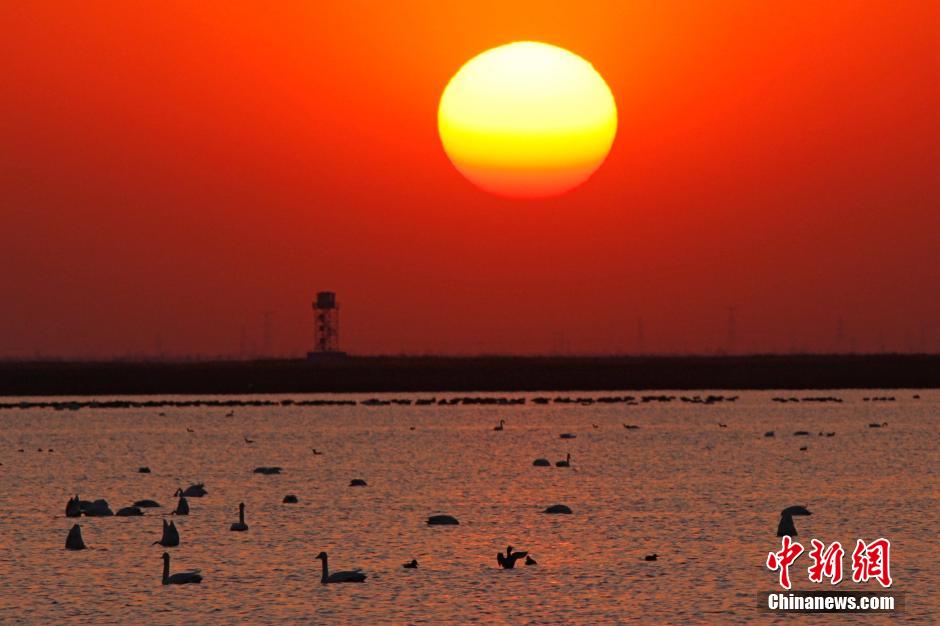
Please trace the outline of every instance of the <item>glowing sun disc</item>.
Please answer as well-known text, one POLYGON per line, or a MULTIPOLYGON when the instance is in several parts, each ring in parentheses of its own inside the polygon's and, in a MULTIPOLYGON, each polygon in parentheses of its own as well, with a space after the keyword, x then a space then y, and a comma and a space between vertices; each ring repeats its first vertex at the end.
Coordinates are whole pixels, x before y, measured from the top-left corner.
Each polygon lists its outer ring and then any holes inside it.
POLYGON ((438 111, 438 128, 445 152, 456 168, 468 179, 484 190, 504 196, 534 198, 561 194, 581 184, 602 164, 610 149, 616 133, 617 113, 613 96, 605 81, 589 62, 574 53, 552 45, 528 41, 511 43, 488 50, 471 59, 453 76, 442 94, 438 111))

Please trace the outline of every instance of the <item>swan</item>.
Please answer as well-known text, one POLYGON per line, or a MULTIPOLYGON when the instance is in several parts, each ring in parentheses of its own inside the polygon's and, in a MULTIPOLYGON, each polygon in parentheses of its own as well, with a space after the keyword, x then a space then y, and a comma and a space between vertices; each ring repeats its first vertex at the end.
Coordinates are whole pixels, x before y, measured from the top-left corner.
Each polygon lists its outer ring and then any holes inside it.
POLYGON ((505 420, 501 419, 498 425, 493 428, 494 431, 503 431, 504 429, 505 420))
POLYGON ((74 498, 70 498, 66 506, 66 517, 81 517, 82 509, 78 495, 75 495, 74 498))
POLYGON ((566 456, 566 460, 562 461, 557 461, 556 463, 556 467, 570 467, 570 462, 571 456, 569 452, 566 456))
POLYGON ((529 556, 526 556, 525 563, 526 566, 536 565, 539 563, 529 556))
POLYGON ((154 500, 147 499, 139 500, 134 502, 133 506, 141 508, 156 508, 162 506, 154 500))
POLYGON ((181 496, 179 499, 176 509, 171 514, 178 515, 189 515, 189 507, 188 502, 186 498, 181 496))
POLYGON ((180 540, 178 531, 173 522, 168 523, 164 518, 163 523, 163 528, 161 540, 154 542, 154 545, 160 545, 164 547, 174 547, 179 546, 180 540))
POLYGON ((792 506, 781 511, 781 517, 777 531, 777 536, 797 536, 797 532, 793 520, 793 516, 807 516, 812 514, 809 510, 802 506, 792 506))
POLYGON ((231 524, 230 531, 247 531, 248 527, 244 520, 244 515, 245 507, 244 503, 239 503, 239 522, 231 524))
POLYGON ((508 545, 505 556, 501 553, 497 553, 497 563, 504 569, 513 569, 515 565, 516 561, 527 556, 528 552, 520 552, 512 553, 513 547, 508 545))
POLYGON ((534 466, 545 467, 549 467, 551 464, 549 460, 547 459, 542 458, 538 458, 533 461, 532 465, 534 466))
POLYGON ((105 499, 99 499, 87 504, 83 509, 84 514, 88 517, 112 516, 113 513, 105 499))
POLYGON ((563 504, 556 504, 546 508, 543 513, 550 514, 572 514, 572 510, 567 506, 563 504))
POLYGON ((170 555, 164 551, 162 558, 164 562, 162 581, 162 585, 175 584, 188 584, 192 583, 196 584, 201 583, 202 577, 197 571, 189 572, 182 572, 171 575, 169 573, 170 555))
POLYGON ((84 542, 81 533, 81 528, 79 524, 74 524, 70 530, 66 539, 65 548, 69 550, 83 550, 87 547, 84 542))
POLYGON ((359 570, 351 571, 341 571, 330 574, 328 567, 328 557, 326 552, 321 552, 314 558, 322 560, 322 573, 321 584, 338 583, 360 583, 364 582, 367 576, 359 570))
POLYGON ((115 516, 142 516, 144 513, 139 507, 135 506, 128 507, 124 507, 118 510, 115 516))
POLYGON ((189 485, 185 491, 179 488, 177 490, 174 494, 174 496, 192 497, 203 497, 209 493, 204 488, 204 483, 189 485))
POLYGON ((418 568, 418 563, 416 559, 414 559, 408 563, 404 563, 402 567, 408 569, 414 569, 418 568))
POLYGON ((352 487, 363 487, 367 486, 367 484, 365 480, 356 478, 358 479, 352 479, 349 486, 352 487))
POLYGON ((427 525, 459 525, 458 519, 452 516, 448 515, 435 515, 429 517, 427 521, 427 525))
POLYGON ((298 503, 298 499, 296 495, 290 494, 284 496, 282 503, 298 503))

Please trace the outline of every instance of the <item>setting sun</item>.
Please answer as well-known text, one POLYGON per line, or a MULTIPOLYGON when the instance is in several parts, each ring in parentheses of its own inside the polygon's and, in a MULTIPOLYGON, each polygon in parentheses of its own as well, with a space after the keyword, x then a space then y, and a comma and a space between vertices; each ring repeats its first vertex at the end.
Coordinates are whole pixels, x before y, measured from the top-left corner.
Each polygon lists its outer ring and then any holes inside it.
POLYGON ((467 62, 451 79, 441 98, 438 115, 439 133, 448 157, 463 175, 484 190, 504 196, 531 198, 559 195, 584 182, 602 164, 610 149, 616 132, 617 116, 613 95, 604 80, 588 61, 562 48, 538 42, 515 42, 485 51, 467 62))

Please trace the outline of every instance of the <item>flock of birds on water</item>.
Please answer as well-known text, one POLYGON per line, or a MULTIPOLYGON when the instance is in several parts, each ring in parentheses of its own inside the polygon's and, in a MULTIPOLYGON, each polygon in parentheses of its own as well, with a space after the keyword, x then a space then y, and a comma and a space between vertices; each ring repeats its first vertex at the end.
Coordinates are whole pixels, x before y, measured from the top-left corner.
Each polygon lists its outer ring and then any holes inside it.
MULTIPOLYGON (((65 513, 67 518, 120 516, 127 517, 144 515, 144 509, 161 507, 156 501, 148 499, 135 501, 131 506, 121 508, 115 514, 105 499, 83 500, 77 494, 66 503, 65 513)), ((330 573, 326 551, 319 553, 315 558, 321 561, 321 583, 363 583, 368 577, 360 569, 330 573)), ((204 579, 198 570, 170 573, 170 555, 166 551, 162 555, 163 564, 162 585, 199 584, 204 579)), ((203 483, 197 483, 184 489, 178 488, 173 496, 179 499, 171 515, 185 516, 190 514, 189 498, 201 498, 209 494, 203 483)), ((776 536, 798 536, 793 517, 812 515, 805 506, 795 505, 781 510, 776 536)), ((537 565, 537 561, 526 551, 516 551, 510 544, 504 553, 500 552, 496 556, 497 565, 503 569, 513 569, 520 559, 528 566, 537 565)), ((161 539, 152 543, 167 548, 180 546, 180 534, 174 523, 163 518, 161 539)), ((65 545, 66 550, 87 550, 82 536, 80 524, 74 524, 68 532, 65 545)), ((737 396, 725 397, 721 396, 691 397, 681 396, 682 401, 706 404, 737 401, 737 396)), ((432 515, 426 520, 429 526, 459 525, 459 520, 451 515, 432 515)), ((806 398, 772 398, 776 402, 842 402, 841 398, 827 397, 806 398)), ((245 521, 245 504, 240 502, 238 520, 229 527, 231 532, 245 532, 250 529, 245 521)), ((544 514, 572 515, 571 508, 563 504, 556 504, 545 508, 544 514)), ((282 468, 275 466, 262 466, 254 468, 254 473, 266 475, 281 474, 282 468)), ((675 396, 644 396, 643 401, 670 402, 675 396)), ((565 459, 556 461, 555 466, 561 468, 571 468, 572 456, 568 452, 565 459)), ((544 458, 536 458, 531 465, 539 467, 550 467, 552 462, 544 458)), ((285 505, 298 503, 297 495, 289 494, 281 500, 285 505)), ((891 402, 895 397, 865 397, 865 401, 891 402)), ((362 479, 356 478, 350 481, 350 487, 364 487, 368 484, 362 479)), ((492 431, 501 432, 505 430, 507 421, 501 418, 492 431)), ((418 569, 418 561, 414 559, 401 565, 406 569, 418 569)), ((873 422, 868 424, 869 428, 887 428, 887 422, 873 422)), ((649 562, 658 560, 658 554, 644 555, 643 560, 649 562)), ((575 439, 575 433, 560 433, 560 439, 575 439)), ((623 423, 623 427, 628 430, 640 429, 640 425, 623 423)), ((809 431, 794 431, 793 436, 809 436, 809 431)), ((836 432, 818 432, 819 436, 832 437, 836 432)), ((151 473, 150 468, 145 466, 138 469, 139 473, 151 473)), ((616 400, 631 403, 633 397, 627 396, 616 400)), ((775 437, 775 431, 766 431, 764 437, 775 437)), ((324 453, 313 447, 312 454, 319 455, 324 453)), ((244 437, 245 444, 253 444, 254 440, 244 437)), ((727 428, 727 424, 718 422, 718 428, 727 428)), ((536 403, 543 403, 541 398, 535 398, 536 403)), ((231 410, 226 416, 233 417, 231 410)), ((187 428, 191 434, 195 429, 187 428)), ((381 401, 388 404, 395 401, 381 401)), ((425 403, 438 403, 434 400, 425 403)))

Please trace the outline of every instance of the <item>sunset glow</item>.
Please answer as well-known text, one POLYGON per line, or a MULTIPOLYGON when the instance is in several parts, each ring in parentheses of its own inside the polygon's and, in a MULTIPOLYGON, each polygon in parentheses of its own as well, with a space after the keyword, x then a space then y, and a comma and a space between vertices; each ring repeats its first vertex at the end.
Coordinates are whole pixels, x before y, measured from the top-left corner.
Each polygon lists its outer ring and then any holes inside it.
POLYGON ((516 197, 540 197, 560 194, 582 183, 599 167, 609 152, 616 132, 617 116, 613 95, 600 74, 584 59, 561 48, 537 42, 515 42, 486 51, 466 63, 450 81, 441 98, 438 119, 440 135, 448 156, 461 173, 481 188, 494 193, 516 197))

